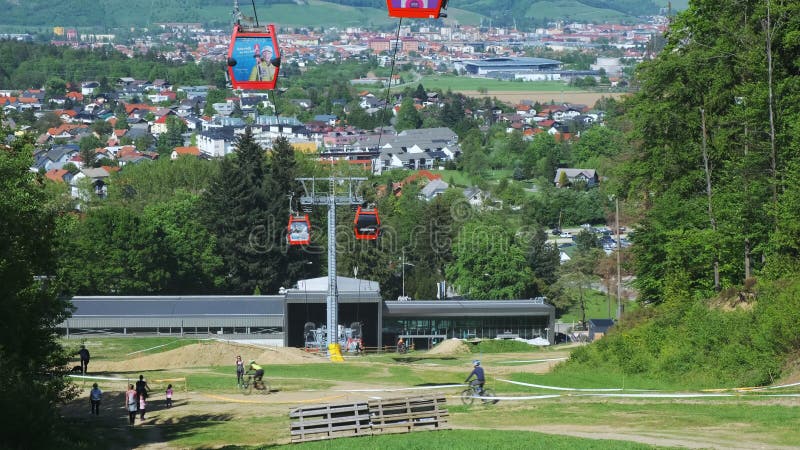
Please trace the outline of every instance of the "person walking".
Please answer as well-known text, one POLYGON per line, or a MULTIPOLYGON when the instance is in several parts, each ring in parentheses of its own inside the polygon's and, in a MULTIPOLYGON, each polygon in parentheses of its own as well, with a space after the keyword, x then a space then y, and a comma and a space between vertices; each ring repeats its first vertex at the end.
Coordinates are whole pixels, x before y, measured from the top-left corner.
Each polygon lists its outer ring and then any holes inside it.
POLYGON ((242 359, 240 355, 237 355, 235 363, 236 364, 237 384, 239 386, 243 385, 242 384, 245 371, 244 364, 242 359))
POLYGON ((88 365, 90 358, 90 354, 88 350, 85 345, 81 345, 78 353, 80 357, 81 363, 81 373, 85 375, 88 370, 88 365))
POLYGON ((166 390, 166 406, 168 407, 172 407, 173 388, 171 384, 169 384, 166 390))
POLYGON ((143 375, 139 375, 139 379, 136 383, 136 390, 137 396, 147 398, 148 394, 151 389, 147 383, 144 379, 143 375))
POLYGON ((143 421, 145 420, 146 404, 146 396, 139 396, 139 402, 138 404, 140 416, 140 420, 143 421))
POLYGON ((99 388, 97 383, 94 383, 91 392, 90 390, 91 413, 95 415, 99 415, 99 410, 103 392, 99 388))
POLYGON ((137 394, 133 384, 129 384, 128 389, 125 394, 125 407, 129 414, 129 425, 133 426, 135 422, 135 418, 138 408, 137 394))

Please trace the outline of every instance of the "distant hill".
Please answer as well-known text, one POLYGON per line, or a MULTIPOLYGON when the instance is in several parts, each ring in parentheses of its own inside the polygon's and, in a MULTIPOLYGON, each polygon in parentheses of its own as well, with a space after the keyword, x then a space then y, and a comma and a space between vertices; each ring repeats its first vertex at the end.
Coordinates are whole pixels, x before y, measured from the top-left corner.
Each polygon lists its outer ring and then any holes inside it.
MULTIPOLYGON (((65 0, 54 2, 47 0, 0 0, 3 11, 0 27, 26 27, 35 28, 59 26, 108 30, 121 27, 145 27, 160 22, 198 22, 213 26, 227 26, 231 21, 232 0, 106 0, 99 2, 95 0, 65 0)), ((465 24, 491 23, 496 26, 510 26, 516 24, 520 29, 540 25, 549 20, 565 19, 593 22, 632 20, 637 16, 656 14, 668 0, 450 0, 449 17, 465 24)), ((260 21, 289 26, 349 26, 358 25, 391 26, 397 21, 388 17, 385 0, 255 0, 260 21)), ((250 2, 242 0, 241 5, 246 14, 250 14, 250 2)), ((685 4, 686 0, 675 0, 680 3, 685 4)))

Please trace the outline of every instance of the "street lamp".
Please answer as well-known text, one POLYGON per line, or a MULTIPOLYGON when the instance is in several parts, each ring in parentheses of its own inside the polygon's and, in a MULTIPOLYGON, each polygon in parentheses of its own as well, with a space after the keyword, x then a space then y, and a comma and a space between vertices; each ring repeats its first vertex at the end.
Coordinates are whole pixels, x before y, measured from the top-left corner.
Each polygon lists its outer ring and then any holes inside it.
POLYGON ((414 264, 405 262, 405 253, 403 249, 401 260, 402 272, 402 294, 399 300, 405 301, 409 300, 405 293, 405 265, 414 266, 414 264))

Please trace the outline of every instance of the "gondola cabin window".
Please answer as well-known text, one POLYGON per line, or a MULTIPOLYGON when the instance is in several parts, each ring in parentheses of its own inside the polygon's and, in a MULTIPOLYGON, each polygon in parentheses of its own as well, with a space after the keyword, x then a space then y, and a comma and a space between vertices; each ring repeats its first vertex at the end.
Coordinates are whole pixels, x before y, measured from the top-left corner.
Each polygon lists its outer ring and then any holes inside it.
POLYGON ((306 245, 310 244, 310 222, 307 214, 300 216, 290 216, 287 231, 287 240, 290 245, 306 245))
POLYGON ((447 16, 440 11, 445 8, 448 0, 387 0, 387 5, 390 17, 407 18, 434 19, 447 16))
POLYGON ((363 209, 359 205, 354 221, 354 232, 356 239, 363 240, 376 240, 380 233, 380 221, 377 209, 363 209))
POLYGON ((247 90, 271 90, 275 88, 279 72, 280 60, 280 53, 273 23, 265 27, 247 28, 237 25, 234 28, 228 53, 228 74, 233 88, 247 90))

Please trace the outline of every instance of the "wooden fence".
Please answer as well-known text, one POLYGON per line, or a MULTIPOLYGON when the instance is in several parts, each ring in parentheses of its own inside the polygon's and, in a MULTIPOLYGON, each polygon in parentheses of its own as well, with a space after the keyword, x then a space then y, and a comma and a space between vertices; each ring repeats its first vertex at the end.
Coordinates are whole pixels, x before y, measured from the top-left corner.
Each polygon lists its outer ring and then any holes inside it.
POLYGON ((377 399, 368 401, 373 434, 381 434, 391 432, 408 432, 426 429, 442 429, 447 428, 447 422, 448 412, 446 408, 446 398, 442 396, 432 396, 428 397, 411 397, 391 399, 377 399))
POLYGON ((302 442, 352 436, 359 436, 397 432, 408 432, 422 430, 435 430, 448 428, 447 422, 448 412, 446 408, 446 398, 442 395, 435 395, 387 399, 377 399, 366 402, 304 406, 290 410, 291 432, 292 442, 302 442))

